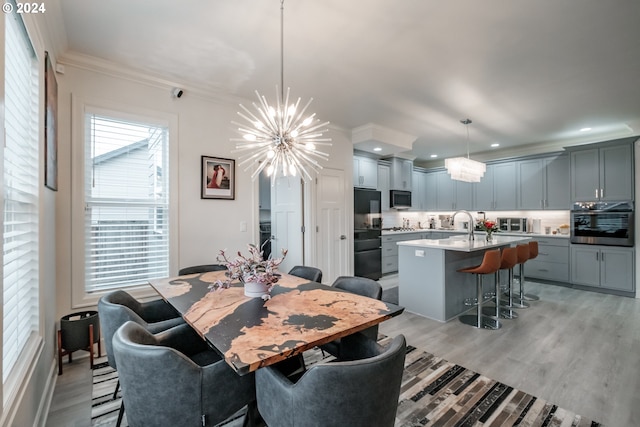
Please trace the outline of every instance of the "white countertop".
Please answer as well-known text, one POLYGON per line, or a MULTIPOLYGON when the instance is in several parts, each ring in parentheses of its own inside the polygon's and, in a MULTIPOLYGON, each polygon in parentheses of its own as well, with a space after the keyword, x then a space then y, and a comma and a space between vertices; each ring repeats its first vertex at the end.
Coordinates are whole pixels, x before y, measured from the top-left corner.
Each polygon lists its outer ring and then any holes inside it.
POLYGON ((509 244, 523 242, 531 240, 532 236, 522 233, 518 236, 510 235, 500 235, 494 234, 492 242, 487 242, 483 234, 475 236, 475 240, 468 240, 467 235, 461 236, 452 236, 446 239, 423 239, 398 242, 397 246, 407 246, 466 252, 470 252, 484 250, 490 248, 495 248, 509 244))
MULTIPOLYGON (((467 232, 466 230, 446 229, 424 229, 404 230, 399 230, 395 231, 391 230, 382 230, 381 235, 392 235, 407 234, 425 232, 431 232, 450 233, 459 235, 463 233, 466 237, 467 232)), ((570 235, 556 234, 531 233, 513 232, 495 232, 493 236, 517 236, 515 237, 523 236, 530 237, 559 238, 569 239, 570 235)), ((474 231, 476 238, 480 237, 484 238, 485 232, 483 231, 474 231)))

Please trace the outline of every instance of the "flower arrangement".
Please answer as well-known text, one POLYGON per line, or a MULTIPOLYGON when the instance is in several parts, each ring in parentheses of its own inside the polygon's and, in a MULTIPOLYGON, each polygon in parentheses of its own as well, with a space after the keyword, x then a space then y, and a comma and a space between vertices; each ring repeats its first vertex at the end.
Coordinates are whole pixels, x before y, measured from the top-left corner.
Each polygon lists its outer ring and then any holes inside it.
POLYGON ((478 227, 482 230, 486 232, 486 240, 491 242, 492 238, 492 233, 495 232, 499 231, 499 228, 496 222, 494 221, 489 220, 485 219, 486 220, 478 220, 478 227))
POLYGON ((236 258, 231 261, 224 250, 220 250, 217 261, 228 268, 225 281, 218 280, 209 286, 211 291, 228 288, 233 281, 238 280, 244 284, 249 283, 258 283, 264 285, 267 291, 266 298, 268 300, 272 285, 278 281, 280 276, 277 272, 277 268, 285 258, 287 253, 287 249, 282 249, 282 257, 263 259, 263 251, 253 244, 248 244, 249 255, 245 256, 238 250, 236 258))

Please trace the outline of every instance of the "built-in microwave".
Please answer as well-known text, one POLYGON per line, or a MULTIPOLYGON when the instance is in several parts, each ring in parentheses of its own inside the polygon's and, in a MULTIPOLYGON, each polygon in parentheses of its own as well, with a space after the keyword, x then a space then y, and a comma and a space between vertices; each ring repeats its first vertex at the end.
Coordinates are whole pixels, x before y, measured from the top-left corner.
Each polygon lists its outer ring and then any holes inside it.
POLYGON ((587 244, 621 246, 633 247, 634 243, 634 208, 632 200, 621 202, 593 202, 575 203, 570 214, 571 220, 571 232, 570 241, 575 244, 587 244))
POLYGON ((411 208, 412 201, 411 198, 411 192, 402 190, 390 190, 390 208, 399 209, 407 209, 411 208))

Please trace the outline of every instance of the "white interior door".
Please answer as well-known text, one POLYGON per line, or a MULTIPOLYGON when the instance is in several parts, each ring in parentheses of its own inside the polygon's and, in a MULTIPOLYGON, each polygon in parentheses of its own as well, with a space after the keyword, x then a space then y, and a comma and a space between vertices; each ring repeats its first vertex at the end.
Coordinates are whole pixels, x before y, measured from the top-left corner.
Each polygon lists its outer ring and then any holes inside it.
POLYGON ((316 197, 317 209, 317 226, 316 233, 317 267, 323 271, 323 282, 331 284, 339 276, 349 274, 349 254, 350 240, 347 233, 346 214, 346 204, 344 184, 344 171, 332 169, 323 169, 318 177, 316 197))
POLYGON ((302 187, 300 177, 276 177, 275 185, 271 189, 271 226, 272 238, 271 245, 273 258, 281 257, 281 249, 288 249, 288 255, 278 269, 282 272, 288 272, 294 265, 303 265, 303 235, 302 231, 303 217, 302 187))

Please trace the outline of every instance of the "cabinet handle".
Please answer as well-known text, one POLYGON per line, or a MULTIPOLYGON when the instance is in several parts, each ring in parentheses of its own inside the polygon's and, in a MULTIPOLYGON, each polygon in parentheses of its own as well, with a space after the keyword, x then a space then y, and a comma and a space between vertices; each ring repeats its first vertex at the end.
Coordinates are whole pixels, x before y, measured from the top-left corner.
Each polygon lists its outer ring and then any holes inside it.
POLYGON ((598 197, 598 190, 596 187, 595 192, 595 196, 597 200, 598 197))
POLYGON ((549 254, 548 253, 540 252, 539 251, 539 255, 548 256, 549 254))
POLYGON ((599 261, 599 252, 596 252, 596 260, 599 261))
POLYGON ((601 199, 604 198, 604 193, 602 187, 600 190, 600 197, 601 199))
POLYGON ((603 261, 605 261, 605 254, 603 253, 601 253, 601 261, 605 262, 603 261))

